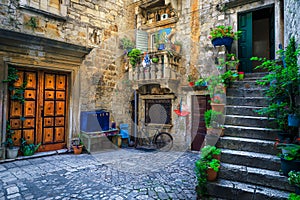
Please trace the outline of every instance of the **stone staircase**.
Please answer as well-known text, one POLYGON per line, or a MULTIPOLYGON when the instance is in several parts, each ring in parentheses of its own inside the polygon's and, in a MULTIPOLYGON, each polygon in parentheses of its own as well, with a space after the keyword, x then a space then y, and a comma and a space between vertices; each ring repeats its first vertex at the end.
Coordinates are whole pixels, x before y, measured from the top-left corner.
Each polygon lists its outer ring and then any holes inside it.
POLYGON ((276 199, 287 199, 290 192, 295 191, 289 184, 286 177, 279 174, 280 166, 280 159, 276 156, 278 151, 274 149, 274 143, 277 133, 276 127, 265 117, 258 115, 254 110, 268 105, 268 101, 263 95, 263 91, 267 89, 256 84, 256 80, 265 75, 262 73, 254 73, 252 74, 246 74, 244 81, 236 81, 231 87, 227 89, 227 104, 226 108, 225 135, 219 139, 217 146, 222 149, 221 164, 221 168, 216 182, 209 182, 208 189, 210 196, 225 199, 247 200, 276 199))

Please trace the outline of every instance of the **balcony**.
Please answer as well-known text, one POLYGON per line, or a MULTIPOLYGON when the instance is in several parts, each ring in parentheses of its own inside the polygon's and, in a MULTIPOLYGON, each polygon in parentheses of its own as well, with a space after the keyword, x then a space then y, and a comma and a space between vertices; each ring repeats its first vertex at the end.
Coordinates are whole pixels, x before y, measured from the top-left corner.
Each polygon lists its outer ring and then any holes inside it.
POLYGON ((173 51, 156 51, 154 52, 149 52, 148 54, 150 58, 157 57, 158 59, 158 63, 151 63, 151 65, 147 67, 143 67, 141 64, 134 68, 130 67, 129 74, 129 78, 133 83, 133 88, 138 89, 140 85, 151 84, 160 84, 162 88, 170 87, 170 84, 178 84, 179 80, 179 71, 181 56, 177 53, 173 51))

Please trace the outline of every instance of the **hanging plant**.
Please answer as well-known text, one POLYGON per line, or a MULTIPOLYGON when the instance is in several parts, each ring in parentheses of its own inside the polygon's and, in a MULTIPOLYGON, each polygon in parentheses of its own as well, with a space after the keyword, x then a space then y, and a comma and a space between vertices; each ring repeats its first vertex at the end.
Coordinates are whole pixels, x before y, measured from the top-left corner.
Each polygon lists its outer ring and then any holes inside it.
POLYGON ((12 100, 16 100, 20 102, 22 104, 24 104, 25 101, 24 94, 27 84, 27 81, 25 80, 20 87, 15 88, 15 82, 17 82, 19 78, 19 75, 17 74, 18 70, 13 67, 9 67, 8 70, 8 76, 6 80, 3 80, 4 83, 8 83, 8 89, 10 92, 11 96, 10 96, 12 100))

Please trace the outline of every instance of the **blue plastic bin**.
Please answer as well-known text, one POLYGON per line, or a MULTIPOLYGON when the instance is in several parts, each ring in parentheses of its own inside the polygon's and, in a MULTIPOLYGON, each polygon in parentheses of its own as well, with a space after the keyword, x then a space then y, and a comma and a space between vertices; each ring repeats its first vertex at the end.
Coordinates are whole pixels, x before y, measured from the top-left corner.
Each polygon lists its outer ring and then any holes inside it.
POLYGON ((87 132, 91 132, 104 131, 109 130, 109 123, 110 113, 104 110, 97 110, 95 111, 85 111, 81 112, 80 120, 80 124, 81 130, 87 132))

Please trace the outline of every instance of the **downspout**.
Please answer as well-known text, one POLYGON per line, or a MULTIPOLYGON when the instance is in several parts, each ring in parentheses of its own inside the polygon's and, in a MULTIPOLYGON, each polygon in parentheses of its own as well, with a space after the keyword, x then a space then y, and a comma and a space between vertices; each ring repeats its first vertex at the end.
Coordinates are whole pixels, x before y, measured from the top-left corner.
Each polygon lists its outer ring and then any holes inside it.
POLYGON ((136 136, 137 138, 137 93, 135 89, 134 94, 134 135, 135 141, 134 141, 136 145, 137 140, 136 136))

